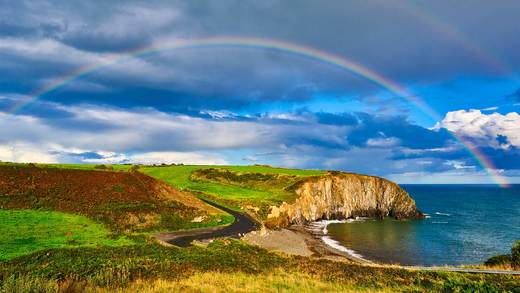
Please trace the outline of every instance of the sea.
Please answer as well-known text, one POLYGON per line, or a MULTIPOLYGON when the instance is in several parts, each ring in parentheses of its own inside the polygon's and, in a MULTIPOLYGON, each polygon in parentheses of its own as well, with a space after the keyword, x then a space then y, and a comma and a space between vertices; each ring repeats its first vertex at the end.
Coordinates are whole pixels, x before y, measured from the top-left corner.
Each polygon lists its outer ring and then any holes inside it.
POLYGON ((490 257, 499 254, 509 253, 513 242, 520 239, 520 184, 505 189, 495 185, 401 185, 416 202, 418 208, 426 215, 426 219, 399 221, 389 218, 382 220, 362 218, 355 220, 325 222, 324 240, 331 245, 365 259, 384 263, 427 266, 447 265, 480 264, 490 257))

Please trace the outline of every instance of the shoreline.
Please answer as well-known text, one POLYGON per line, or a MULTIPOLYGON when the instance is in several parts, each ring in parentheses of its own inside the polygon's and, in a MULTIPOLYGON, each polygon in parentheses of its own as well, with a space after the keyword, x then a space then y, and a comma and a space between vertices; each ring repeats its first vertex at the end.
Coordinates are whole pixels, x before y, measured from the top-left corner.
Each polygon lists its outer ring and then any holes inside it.
POLYGON ((375 265, 376 263, 366 259, 353 251, 349 253, 351 250, 343 246, 336 248, 327 243, 322 239, 326 236, 320 228, 321 232, 310 229, 309 226, 297 225, 292 225, 287 228, 283 228, 278 230, 265 230, 253 231, 245 235, 241 239, 251 244, 256 245, 269 250, 294 255, 306 256, 330 259, 338 261, 349 261, 353 263, 375 265))
POLYGON ((336 220, 324 220, 312 222, 305 226, 309 233, 322 242, 331 250, 335 253, 340 253, 343 255, 348 255, 349 258, 354 258, 360 262, 367 263, 375 263, 372 261, 367 259, 357 252, 343 245, 328 235, 328 230, 327 228, 329 224, 340 223, 350 223, 359 221, 363 221, 367 218, 354 218, 356 219, 336 220))

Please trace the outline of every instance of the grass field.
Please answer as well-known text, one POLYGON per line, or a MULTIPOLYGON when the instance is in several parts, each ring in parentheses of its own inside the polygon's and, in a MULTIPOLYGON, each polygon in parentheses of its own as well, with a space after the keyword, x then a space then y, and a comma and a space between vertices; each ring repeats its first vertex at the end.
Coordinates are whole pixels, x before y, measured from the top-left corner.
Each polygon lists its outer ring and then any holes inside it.
MULTIPOLYGON (((168 183, 174 187, 183 190, 201 192, 219 199, 255 204, 266 203, 280 203, 284 201, 292 201, 294 194, 289 192, 283 189, 298 180, 306 177, 323 175, 327 171, 319 170, 309 170, 280 168, 261 165, 231 166, 209 165, 170 165, 168 166, 140 166, 139 171, 168 183), (229 170, 230 172, 238 174, 266 174, 284 176, 289 179, 285 186, 271 186, 267 184, 263 186, 255 186, 240 184, 236 182, 225 182, 192 180, 192 173, 199 170, 206 170, 208 169, 229 170)), ((48 168, 88 170, 93 170, 104 171, 108 170, 119 171, 127 171, 131 169, 133 165, 110 165, 80 164, 37 164, 37 166, 48 168), (107 167, 101 169, 100 166, 107 167)), ((16 165, 20 164, 1 163, 0 164, 16 165)))
POLYGON ((103 165, 95 164, 34 164, 20 163, 0 162, 0 166, 36 166, 46 168, 68 169, 81 170, 97 170, 104 171, 102 170, 124 171, 128 171, 133 165, 116 164, 112 165, 104 165, 107 169, 100 169, 99 167, 103 165))
POLYGON ((59 212, 45 211, 21 210, 0 210, 0 260, 7 260, 19 256, 32 253, 39 250, 53 248, 78 247, 116 246, 129 245, 133 245, 134 242, 124 237, 113 237, 112 233, 102 225, 82 216, 68 214, 59 212))
POLYGON ((74 169, 53 166, 48 168, 44 165, 36 166, 25 164, 0 164, 0 259, 9 259, 17 256, 29 254, 45 248, 80 247, 107 245, 128 245, 137 237, 151 238, 155 232, 225 225, 233 222, 234 217, 204 203, 192 195, 180 192, 167 184, 140 173, 132 172, 120 172, 92 171, 88 168, 74 169))
MULTIPOLYGON (((272 186, 266 185, 261 187, 236 184, 232 182, 216 182, 191 180, 192 173, 198 170, 214 169, 227 170, 237 174, 259 174, 286 175, 287 178, 292 177, 296 180, 311 176, 318 176, 326 173, 326 171, 318 170, 310 170, 281 168, 259 165, 238 166, 202 165, 172 165, 170 166, 140 166, 139 171, 158 179, 162 180, 179 189, 206 193, 206 194, 226 200, 248 201, 255 202, 265 202, 279 203, 287 200, 291 200, 292 193, 286 191, 278 186, 272 186)), ((87 164, 37 164, 36 166, 47 168, 86 170, 95 170, 104 171, 108 170, 119 171, 127 171, 132 168, 132 165, 106 165, 104 169, 98 168, 103 165, 87 164)), ((0 163, 6 165, 19 165, 21 164, 0 163)), ((287 185, 293 183, 293 181, 289 181, 287 185)))
POLYGON ((264 166, 167 166, 165 167, 144 167, 139 170, 153 177, 164 181, 182 190, 186 190, 202 192, 221 199, 255 204, 256 203, 280 203, 283 201, 289 201, 293 199, 294 193, 286 191, 283 187, 287 187, 296 180, 311 176, 323 175, 325 171, 315 170, 307 170, 276 168, 264 166), (192 180, 192 174, 199 170, 208 170, 206 169, 228 170, 235 174, 257 174, 284 175, 292 180, 288 180, 286 186, 270 185, 259 186, 255 185, 240 184, 239 182, 228 182, 205 180, 192 180))
POLYGON ((116 172, 84 170, 60 167, 60 168, 42 166, 16 165, 0 165, 0 208, 9 209, 45 209, 83 215, 102 223, 119 232, 151 232, 184 229, 219 225, 232 222, 233 218, 227 214, 204 203, 190 194, 181 192, 167 184, 138 172, 116 172), (197 217, 204 217, 204 221, 198 222, 191 221, 197 217))

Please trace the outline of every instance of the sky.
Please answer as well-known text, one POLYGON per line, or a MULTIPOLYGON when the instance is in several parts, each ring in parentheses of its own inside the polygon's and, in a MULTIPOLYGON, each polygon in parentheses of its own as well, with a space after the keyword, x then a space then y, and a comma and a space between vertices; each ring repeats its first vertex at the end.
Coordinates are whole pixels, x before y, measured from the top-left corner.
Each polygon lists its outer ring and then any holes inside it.
POLYGON ((494 1, 400 0, 257 1, 231 0, 207 1, 0 1, 0 161, 55 163, 112 163, 265 164, 282 167, 339 170, 382 176, 401 183, 486 183, 506 185, 520 182, 520 24, 520 2, 514 0, 494 1))

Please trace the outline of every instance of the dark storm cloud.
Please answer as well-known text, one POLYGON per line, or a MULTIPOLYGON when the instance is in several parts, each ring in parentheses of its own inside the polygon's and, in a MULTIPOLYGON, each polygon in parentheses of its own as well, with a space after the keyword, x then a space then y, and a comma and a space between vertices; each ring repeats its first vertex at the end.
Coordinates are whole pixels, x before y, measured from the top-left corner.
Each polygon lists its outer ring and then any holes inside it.
POLYGON ((398 138, 401 146, 414 149, 435 148, 445 147, 452 137, 446 130, 442 129, 438 131, 430 130, 420 126, 411 123, 404 117, 380 116, 380 117, 367 114, 368 113, 358 113, 357 116, 359 120, 359 127, 349 134, 349 140, 353 145, 360 146, 366 146, 368 139, 373 138, 398 138))
MULTIPOLYGON (((340 169, 374 174, 430 171, 439 172, 478 164, 444 128, 431 130, 411 121, 414 109, 407 100, 345 70, 286 52, 256 48, 203 48, 159 52, 137 56, 74 79, 77 70, 112 60, 114 54, 143 48, 155 44, 160 47, 170 41, 218 36, 241 36, 282 40, 318 49, 359 63, 407 88, 444 84, 462 77, 508 79, 520 66, 520 27, 517 22, 520 17, 520 1, 505 0, 497 4, 490 1, 414 1, 362 0, 242 1, 6 1, 0 1, 0 94, 13 95, 0 100, 0 112, 12 109, 14 101, 27 95, 42 94, 37 102, 24 108, 22 115, 11 115, 2 122, 0 143, 25 142, 41 147, 59 145, 66 149, 80 148, 69 155, 83 159, 102 159, 97 151, 111 151, 122 154, 136 152, 213 150, 221 152, 255 150, 262 154, 271 153, 274 161, 287 166, 340 169), (294 111, 303 108, 301 101, 319 104, 330 99, 334 108, 294 111), (63 77, 67 81, 51 91, 38 91, 63 77)), ((484 153, 500 168, 511 170, 519 167, 518 149, 497 149, 479 145, 484 153)), ((437 98, 436 104, 448 104, 454 96, 437 98)), ((516 91, 507 98, 520 99, 516 91)), ((502 147, 507 142, 500 137, 502 147)))
POLYGON ((131 48, 138 48, 150 43, 150 37, 141 35, 118 35, 98 33, 82 32, 84 31, 73 34, 67 35, 59 40, 65 44, 66 44, 82 50, 98 52, 123 52, 131 48))
POLYGON ((517 169, 520 164, 520 149, 513 147, 506 150, 504 149, 498 149, 486 147, 481 150, 485 156, 491 160, 498 169, 504 169, 506 170, 517 169))
MULTIPOLYGON (((29 36, 31 40, 54 40, 72 48, 93 54, 125 51, 143 47, 169 39, 229 35, 279 39, 321 49, 353 60, 402 83, 446 79, 463 74, 494 75, 499 67, 517 68, 520 60, 514 48, 520 47, 519 28, 516 24, 520 11, 520 2, 507 0, 499 5, 485 1, 460 2, 444 1, 299 1, 297 6, 293 2, 275 1, 225 1, 161 1, 139 2, 21 1, 0 3, 0 36, 23 40, 29 36)), ((92 101, 120 106, 138 106, 144 99, 151 101, 157 93, 160 102, 148 102, 146 106, 169 108, 202 108, 201 104, 209 103, 208 108, 218 109, 243 107, 255 103, 268 103, 279 100, 296 101, 311 99, 318 93, 329 93, 333 96, 362 96, 380 91, 378 87, 337 69, 277 53, 260 51, 203 49, 195 52, 162 58, 148 58, 145 62, 159 66, 146 73, 134 72, 134 78, 121 79, 118 84, 106 75, 98 76, 96 82, 103 87, 112 88, 125 98, 92 97, 92 101), (146 77, 151 75, 165 78, 160 85, 146 77), (179 74, 164 73, 164 67, 175 69, 179 74), (173 105, 164 106, 166 95, 173 105), (153 92, 158 86, 161 93, 153 92), (127 104, 121 103, 126 98, 127 104)), ((50 75, 26 74, 23 82, 38 84, 55 77, 55 71, 73 70, 68 63, 53 59, 45 68, 50 75)), ((45 57, 31 51, 16 61, 19 72, 28 72, 45 57)), ((59 99, 72 102, 76 99, 88 102, 89 97, 79 98, 76 92, 64 89, 59 99)), ((13 58, 3 58, 0 65, 5 70, 9 70, 7 62, 13 58)), ((77 56, 77 66, 93 62, 77 56)), ((15 78, 3 81, 17 89, 15 78)), ((67 53, 56 48, 56 54, 66 57, 67 53)), ((58 100, 58 96, 50 95, 45 98, 58 100)))
POLYGON ((336 114, 321 112, 322 113, 317 113, 315 114, 318 119, 318 122, 322 124, 341 125, 354 125, 358 124, 358 120, 356 116, 350 113, 342 113, 336 114))

